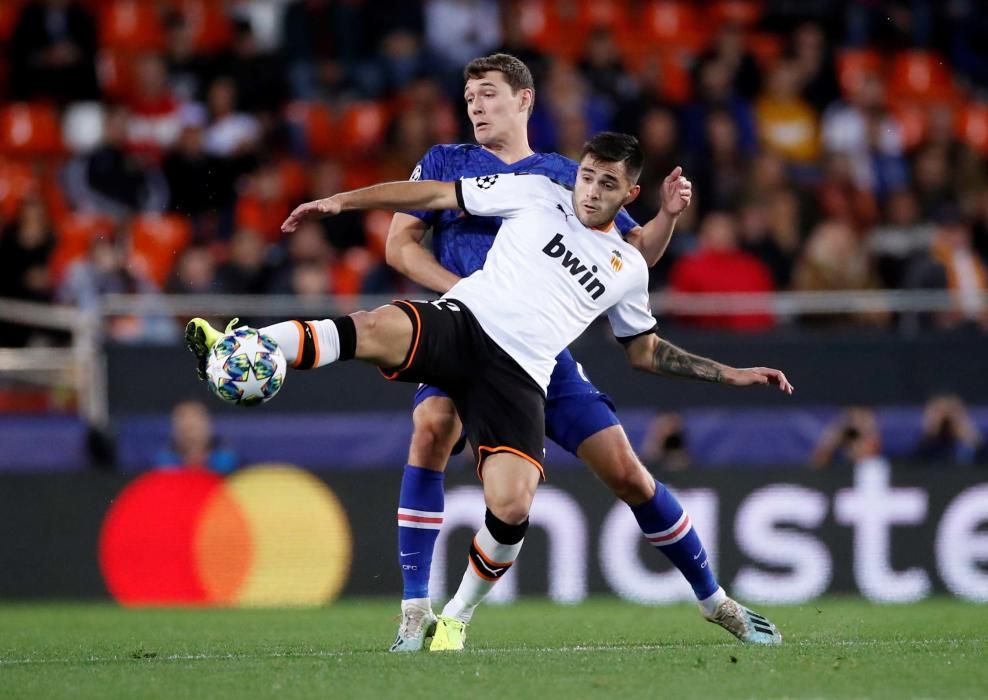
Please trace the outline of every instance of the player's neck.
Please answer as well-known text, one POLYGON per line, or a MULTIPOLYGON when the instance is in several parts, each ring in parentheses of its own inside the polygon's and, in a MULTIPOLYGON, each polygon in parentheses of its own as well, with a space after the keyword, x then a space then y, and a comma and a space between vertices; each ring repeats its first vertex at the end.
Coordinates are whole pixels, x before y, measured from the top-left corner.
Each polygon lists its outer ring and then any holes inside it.
POLYGON ((528 144, 527 137, 516 141, 506 141, 483 145, 484 150, 488 151, 506 164, 510 165, 515 163, 534 154, 534 152, 528 144))

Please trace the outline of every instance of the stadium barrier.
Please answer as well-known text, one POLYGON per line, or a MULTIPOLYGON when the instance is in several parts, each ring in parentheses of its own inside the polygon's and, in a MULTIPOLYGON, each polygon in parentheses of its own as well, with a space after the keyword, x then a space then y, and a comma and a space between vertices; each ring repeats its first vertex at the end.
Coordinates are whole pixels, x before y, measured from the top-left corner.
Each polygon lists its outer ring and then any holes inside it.
MULTIPOLYGON (((117 475, 0 476, 0 524, 5 535, 0 551, 0 596, 7 598, 114 598, 127 605, 308 605, 329 603, 336 595, 399 595, 400 579, 395 561, 395 507, 400 474, 396 468, 314 475, 287 464, 247 468, 226 479, 198 470, 156 470, 132 479, 117 475)), ((988 602, 988 476, 983 470, 954 468, 894 469, 879 460, 849 469, 814 472, 744 470, 684 473, 670 479, 703 539, 722 584, 743 600, 798 605, 825 594, 858 594, 877 602, 912 602, 938 593, 988 602)), ((689 588, 662 556, 648 547, 627 507, 617 502, 587 473, 549 470, 549 481, 538 491, 523 555, 495 591, 492 602, 509 602, 521 595, 547 596, 560 603, 578 603, 590 594, 612 594, 641 603, 660 604, 691 600, 689 588)), ((481 487, 464 473, 448 477, 444 527, 437 546, 432 583, 433 596, 441 598, 453 590, 463 570, 467 545, 483 514, 481 487)))

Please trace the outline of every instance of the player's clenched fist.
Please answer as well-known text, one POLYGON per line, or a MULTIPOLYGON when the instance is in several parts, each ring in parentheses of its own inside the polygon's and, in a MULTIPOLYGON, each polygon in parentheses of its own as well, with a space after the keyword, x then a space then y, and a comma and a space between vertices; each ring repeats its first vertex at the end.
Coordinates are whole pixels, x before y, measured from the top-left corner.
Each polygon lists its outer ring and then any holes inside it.
POLYGON ((283 233, 293 233, 303 221, 339 214, 341 210, 340 202, 335 196, 304 203, 295 208, 282 224, 281 229, 283 233))
POLYGON ((692 194, 692 184, 690 180, 682 176, 683 169, 678 165, 663 181, 660 195, 662 211, 674 216, 683 212, 690 205, 692 194))

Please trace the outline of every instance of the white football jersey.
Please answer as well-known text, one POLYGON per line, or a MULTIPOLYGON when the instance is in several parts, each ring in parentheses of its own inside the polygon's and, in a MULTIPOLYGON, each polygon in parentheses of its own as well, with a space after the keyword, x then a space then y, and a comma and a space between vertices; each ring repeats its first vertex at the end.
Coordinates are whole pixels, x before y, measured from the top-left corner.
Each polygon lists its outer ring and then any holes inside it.
POLYGON ((656 323, 649 306, 647 265, 637 248, 626 242, 612 223, 605 231, 583 226, 574 213, 572 191, 539 174, 493 174, 474 178, 464 178, 456 182, 459 206, 469 215, 503 217, 503 221, 482 269, 456 283, 443 297, 461 301, 473 312, 484 331, 546 391, 557 355, 574 340, 605 310, 615 335, 622 341, 655 330, 656 323))

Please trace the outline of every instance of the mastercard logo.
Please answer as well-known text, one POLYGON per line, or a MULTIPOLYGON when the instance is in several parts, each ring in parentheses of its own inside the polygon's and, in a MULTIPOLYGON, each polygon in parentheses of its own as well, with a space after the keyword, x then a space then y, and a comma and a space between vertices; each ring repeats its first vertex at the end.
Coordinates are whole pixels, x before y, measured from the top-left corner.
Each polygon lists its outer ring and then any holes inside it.
POLYGON ((154 470, 130 482, 114 500, 104 519, 99 539, 99 565, 109 593, 124 605, 299 606, 325 604, 338 596, 347 581, 352 557, 352 534, 344 509, 327 485, 311 474, 290 465, 256 465, 226 478, 200 470, 154 470))

